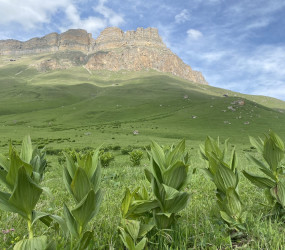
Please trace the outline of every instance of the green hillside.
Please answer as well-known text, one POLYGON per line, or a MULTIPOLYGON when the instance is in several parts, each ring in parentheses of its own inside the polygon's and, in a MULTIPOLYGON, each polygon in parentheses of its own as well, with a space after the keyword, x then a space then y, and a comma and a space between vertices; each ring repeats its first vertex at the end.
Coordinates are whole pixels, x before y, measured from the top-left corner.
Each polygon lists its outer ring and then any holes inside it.
MULTIPOLYGON (((43 72, 38 72, 32 65, 44 57, 38 56, 21 57, 11 62, 8 57, 2 57, 0 64, 0 112, 1 140, 5 141, 9 138, 20 139, 23 135, 28 133, 41 137, 59 137, 75 139, 75 143, 79 145, 95 138, 103 138, 109 143, 113 143, 116 139, 126 143, 141 141, 147 141, 151 138, 165 138, 174 139, 183 138, 200 141, 204 139, 206 135, 226 137, 231 137, 233 142, 242 142, 246 140, 248 135, 257 136, 271 129, 285 137, 285 102, 272 98, 246 95, 212 87, 191 83, 171 75, 163 74, 155 71, 133 72, 122 71, 118 72, 91 72, 80 66, 67 69, 43 72), (139 135, 133 137, 133 130, 139 130, 139 135), (245 105, 238 105, 237 100, 243 100, 245 105)), ((47 59, 52 55, 46 55, 47 59)))

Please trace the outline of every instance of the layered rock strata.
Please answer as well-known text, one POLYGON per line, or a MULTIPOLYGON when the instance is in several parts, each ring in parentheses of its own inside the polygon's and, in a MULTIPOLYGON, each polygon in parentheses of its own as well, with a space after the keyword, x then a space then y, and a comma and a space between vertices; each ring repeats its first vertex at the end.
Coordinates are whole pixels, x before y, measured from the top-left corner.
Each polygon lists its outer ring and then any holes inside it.
MULTIPOLYGON (((154 69, 163 72, 167 72, 190 81, 203 84, 208 84, 201 73, 193 70, 176 55, 171 50, 166 47, 158 33, 158 30, 154 28, 139 28, 135 31, 128 31, 124 32, 120 29, 115 27, 111 27, 103 30, 97 39, 93 39, 91 34, 84 30, 80 29, 72 29, 60 34, 56 33, 52 33, 40 38, 34 38, 24 42, 9 39, 0 41, 0 55, 6 55, 15 56, 31 54, 48 53, 53 53, 59 51, 82 51, 86 56, 87 60, 80 60, 85 67, 90 70, 108 70, 112 71, 127 70, 138 71, 148 69, 154 69)), ((68 67, 68 65, 73 66, 74 62, 66 63, 63 67, 59 60, 49 59, 41 61, 36 67, 40 70, 45 69, 51 70, 58 69, 62 69, 68 67)))

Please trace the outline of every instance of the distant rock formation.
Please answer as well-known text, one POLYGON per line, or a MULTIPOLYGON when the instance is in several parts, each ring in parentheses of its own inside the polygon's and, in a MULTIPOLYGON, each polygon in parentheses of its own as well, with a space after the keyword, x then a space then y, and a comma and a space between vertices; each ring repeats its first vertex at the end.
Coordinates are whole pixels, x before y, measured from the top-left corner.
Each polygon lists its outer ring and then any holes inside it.
MULTIPOLYGON (((80 29, 72 29, 60 34, 56 33, 52 33, 40 38, 33 38, 25 42, 10 39, 8 40, 0 40, 0 55, 9 55, 13 56, 44 53, 53 53, 59 51, 82 51, 86 56, 87 60, 83 59, 79 53, 80 59, 75 59, 90 70, 108 70, 112 71, 127 70, 138 71, 148 69, 154 69, 163 72, 167 72, 190 81, 202 84, 208 84, 201 73, 193 70, 169 49, 165 45, 160 37, 156 28, 139 28, 135 31, 128 31, 124 32, 120 29, 115 27, 109 27, 102 31, 97 39, 93 39, 91 34, 84 30, 80 29)), ((74 62, 65 60, 65 65, 61 65, 58 61, 49 59, 41 62, 36 66, 38 70, 47 69, 49 70, 60 69, 74 66, 74 62)), ((73 56, 72 60, 75 60, 73 56)))

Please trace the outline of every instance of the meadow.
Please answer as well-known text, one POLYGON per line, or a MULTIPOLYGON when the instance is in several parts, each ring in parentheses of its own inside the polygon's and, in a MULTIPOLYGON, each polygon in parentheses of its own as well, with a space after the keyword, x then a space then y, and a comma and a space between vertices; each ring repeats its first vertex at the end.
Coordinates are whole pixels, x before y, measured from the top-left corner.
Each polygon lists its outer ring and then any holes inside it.
MULTIPOLYGON (((240 173, 239 193, 247 213, 246 222, 246 233, 239 239, 232 240, 226 225, 220 217, 218 207, 216 203, 215 186, 204 173, 202 169, 207 167, 207 163, 200 158, 199 145, 203 143, 208 135, 214 138, 220 137, 221 142, 230 137, 229 149, 235 147, 239 159, 237 169, 258 173, 258 168, 247 159, 248 154, 261 158, 256 149, 250 144, 248 136, 263 137, 271 128, 285 141, 285 103, 272 98, 245 95, 222 89, 190 83, 173 76, 153 71, 137 72, 89 72, 80 66, 65 70, 39 73, 29 66, 32 61, 37 60, 36 55, 33 59, 23 57, 7 64, 7 58, 1 58, 0 67, 0 153, 8 155, 10 139, 16 150, 20 150, 23 137, 30 134, 33 144, 46 148, 48 165, 41 185, 50 189, 50 195, 43 193, 36 209, 47 213, 59 215, 63 215, 63 203, 72 208, 75 204, 63 185, 63 169, 66 164, 62 151, 69 151, 74 148, 79 152, 88 152, 94 150, 101 145, 104 150, 113 154, 114 158, 110 165, 102 168, 102 179, 100 185, 104 197, 98 213, 88 226, 93 233, 90 249, 123 249, 124 247, 119 237, 118 227, 121 220, 120 209, 126 188, 133 190, 138 186, 145 185, 150 192, 151 188, 144 175, 144 169, 150 166, 146 151, 152 140, 164 146, 176 144, 182 139, 186 138, 186 150, 189 154, 190 171, 192 172, 190 184, 185 188, 191 195, 190 201, 186 208, 179 213, 180 217, 177 224, 170 230, 159 231, 155 229, 148 234, 147 249, 225 249, 229 248, 256 249, 283 249, 285 240, 284 221, 271 215, 271 209, 262 190, 253 185, 240 173), (139 166, 133 165, 128 154, 133 149, 140 149, 144 154, 139 166), (134 134, 135 129, 139 134, 134 134)), ((26 224, 17 214, 0 211, 2 234, 0 240, 1 249, 12 249, 16 242, 27 236, 26 224)), ((57 242, 57 249, 69 248, 68 240, 56 226, 47 227, 37 222, 34 231, 36 236, 45 235, 57 242)))

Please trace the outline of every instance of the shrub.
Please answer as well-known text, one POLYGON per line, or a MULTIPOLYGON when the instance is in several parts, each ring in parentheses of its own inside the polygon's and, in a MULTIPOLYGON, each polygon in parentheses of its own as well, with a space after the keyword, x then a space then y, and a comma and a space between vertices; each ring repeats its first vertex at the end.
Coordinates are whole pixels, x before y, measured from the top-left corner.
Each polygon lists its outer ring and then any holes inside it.
POLYGON ((130 158, 130 160, 134 166, 139 166, 141 161, 143 157, 143 152, 140 150, 133 150, 130 154, 129 152, 130 158))
POLYGON ((115 160, 114 159, 114 155, 110 152, 103 152, 101 151, 100 155, 100 159, 102 166, 107 167, 110 165, 111 161, 115 160))

